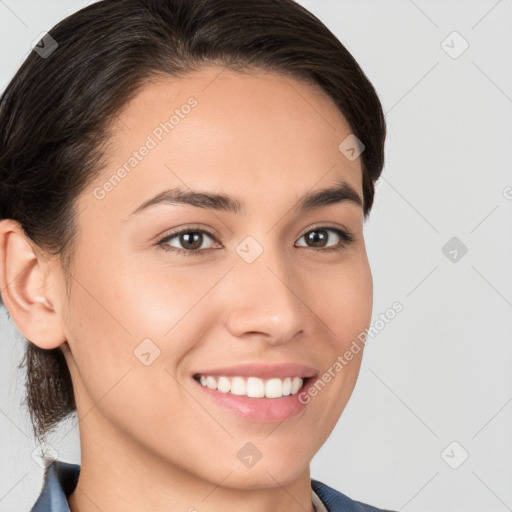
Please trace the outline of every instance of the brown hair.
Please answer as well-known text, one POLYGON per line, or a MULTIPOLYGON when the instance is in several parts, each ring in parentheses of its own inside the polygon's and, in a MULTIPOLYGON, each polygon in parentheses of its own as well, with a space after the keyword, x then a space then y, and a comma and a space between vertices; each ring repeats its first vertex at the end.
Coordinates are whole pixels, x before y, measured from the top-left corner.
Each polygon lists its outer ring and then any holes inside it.
MULTIPOLYGON (((319 86, 335 103, 365 147, 362 154, 364 218, 368 216, 374 200, 374 186, 384 165, 385 118, 376 92, 357 62, 331 31, 316 17, 293 0, 103 0, 78 11, 57 24, 48 32, 58 46, 48 55, 31 52, 8 85, 0 101, 0 219, 13 219, 19 222, 27 236, 50 255, 59 255, 64 269, 71 267, 77 223, 74 201, 102 169, 109 122, 151 76, 164 74, 179 77, 206 64, 216 64, 235 70, 260 69, 307 80, 319 86)), ((26 367, 26 400, 36 437, 41 440, 65 417, 76 410, 70 374, 60 348, 45 351, 27 340, 26 353, 19 367, 26 367)), ((49 53, 53 42, 47 37, 45 47, 49 53)))

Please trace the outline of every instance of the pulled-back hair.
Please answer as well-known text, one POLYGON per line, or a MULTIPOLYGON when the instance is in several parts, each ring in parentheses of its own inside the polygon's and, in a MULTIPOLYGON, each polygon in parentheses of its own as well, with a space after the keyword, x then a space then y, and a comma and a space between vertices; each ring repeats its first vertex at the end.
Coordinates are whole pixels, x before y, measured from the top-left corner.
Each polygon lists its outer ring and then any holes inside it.
MULTIPOLYGON (((384 162, 385 120, 381 104, 373 87, 356 61, 332 32, 312 14, 293 0, 104 0, 88 6, 59 22, 28 56, 4 91, 0 105, 0 218, 18 221, 27 237, 49 254, 59 256, 64 270, 72 265, 77 215, 75 200, 105 166, 105 148, 110 136, 109 126, 115 116, 151 77, 161 75, 180 77, 212 63, 238 71, 258 69, 309 81, 322 89, 334 102, 349 123, 352 131, 366 146, 361 155, 364 213, 366 220, 374 201, 374 185, 381 173, 384 162)), ((26 351, 20 367, 26 367, 26 404, 30 412, 35 436, 41 440, 63 419, 76 410, 70 373, 60 347, 45 351, 27 340, 26 351)))

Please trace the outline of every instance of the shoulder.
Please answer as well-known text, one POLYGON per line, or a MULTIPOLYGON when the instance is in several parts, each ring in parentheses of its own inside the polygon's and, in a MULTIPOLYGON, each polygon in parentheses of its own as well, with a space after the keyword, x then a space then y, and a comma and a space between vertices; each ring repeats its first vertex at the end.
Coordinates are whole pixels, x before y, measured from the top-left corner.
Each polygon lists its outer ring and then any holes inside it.
POLYGON ((311 481, 313 490, 317 494, 328 510, 330 512, 395 512, 389 510, 381 509, 352 499, 338 491, 319 481, 312 479, 311 481))

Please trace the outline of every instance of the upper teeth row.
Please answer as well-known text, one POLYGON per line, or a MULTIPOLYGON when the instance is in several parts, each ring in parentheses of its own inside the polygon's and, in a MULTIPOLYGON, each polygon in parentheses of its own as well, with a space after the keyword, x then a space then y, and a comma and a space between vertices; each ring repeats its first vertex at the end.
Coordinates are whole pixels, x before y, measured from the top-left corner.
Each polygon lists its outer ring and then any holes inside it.
POLYGON ((299 377, 292 378, 288 377, 283 379, 277 378, 273 378, 266 380, 255 377, 250 377, 246 380, 242 377, 229 377, 223 376, 217 377, 201 375, 199 380, 203 386, 220 391, 220 392, 257 398, 277 398, 297 393, 303 384, 303 379, 299 377))

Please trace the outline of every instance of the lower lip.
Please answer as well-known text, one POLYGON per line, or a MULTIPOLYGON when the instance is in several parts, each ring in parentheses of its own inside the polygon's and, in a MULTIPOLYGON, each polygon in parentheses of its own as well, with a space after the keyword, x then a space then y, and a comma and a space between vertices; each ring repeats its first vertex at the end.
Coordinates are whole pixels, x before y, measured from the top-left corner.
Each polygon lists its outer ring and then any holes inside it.
POLYGON ((281 422, 297 415, 304 410, 306 404, 299 402, 299 394, 306 392, 313 383, 314 379, 308 378, 302 388, 295 394, 278 398, 251 398, 246 396, 234 395, 230 393, 224 393, 201 385, 197 380, 193 379, 203 391, 208 396, 216 403, 224 407, 238 415, 249 420, 263 422, 281 422))

